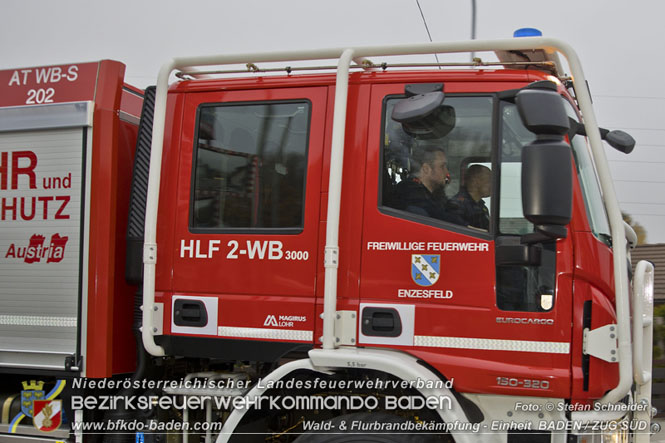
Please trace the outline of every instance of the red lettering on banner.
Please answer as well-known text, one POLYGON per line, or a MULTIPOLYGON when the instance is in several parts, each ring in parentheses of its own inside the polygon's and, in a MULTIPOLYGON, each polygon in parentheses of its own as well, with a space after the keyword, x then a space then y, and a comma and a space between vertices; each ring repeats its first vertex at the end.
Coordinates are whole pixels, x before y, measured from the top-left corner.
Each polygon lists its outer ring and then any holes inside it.
POLYGON ((46 263, 56 263, 61 262, 64 257, 68 237, 62 237, 57 233, 52 235, 48 246, 44 246, 45 236, 37 234, 33 234, 29 239, 28 247, 18 247, 13 242, 9 247, 4 258, 23 259, 24 262, 29 264, 42 262, 42 259, 46 258, 46 263))
POLYGON ((2 209, 1 214, 1 218, 4 222, 4 220, 16 220, 16 198, 10 199, 3 198, 1 206, 2 209), (8 216, 8 213, 12 215, 8 216))
POLYGON ((37 157, 33 151, 17 151, 12 153, 12 189, 18 189, 18 175, 27 175, 29 182, 29 189, 36 189, 36 179, 34 170, 37 165, 37 157), (27 159, 29 162, 28 166, 20 167, 19 163, 22 159, 27 159))
POLYGON ((0 155, 0 189, 4 190, 7 189, 7 182, 8 168, 9 170, 8 163, 8 153, 3 151, 0 155))
POLYGON ((11 172, 9 170, 9 152, 4 152, 0 153, 0 189, 6 191, 8 183, 8 176, 11 174, 11 189, 19 189, 19 175, 23 175, 27 176, 29 189, 36 189, 36 176, 34 171, 37 165, 37 157, 35 153, 31 151, 15 151, 11 153, 11 172), (28 163, 25 163, 26 159, 28 163))
POLYGON ((0 198, 0 221, 7 221, 9 220, 14 221, 18 220, 29 221, 34 220, 36 216, 38 220, 47 220, 51 219, 58 220, 66 220, 70 219, 70 214, 66 213, 67 206, 71 199, 71 196, 42 196, 38 197, 4 197, 0 198), (48 205, 52 201, 59 202, 59 205, 48 205))
POLYGON ((72 217, 68 210, 68 205, 72 199, 71 195, 62 195, 62 190, 72 189, 72 171, 60 175, 40 177, 38 182, 38 157, 35 152, 27 150, 0 152, 0 191, 46 190, 50 190, 54 194, 36 195, 32 191, 29 195, 12 194, 8 192, 0 196, 0 221, 64 220, 68 220, 72 217))
POLYGON ((60 206, 55 215, 55 219, 59 219, 60 220, 64 219, 68 219, 71 217, 67 214, 63 214, 63 212, 70 200, 70 196, 56 196, 55 198, 57 202, 58 201, 62 202, 60 206))

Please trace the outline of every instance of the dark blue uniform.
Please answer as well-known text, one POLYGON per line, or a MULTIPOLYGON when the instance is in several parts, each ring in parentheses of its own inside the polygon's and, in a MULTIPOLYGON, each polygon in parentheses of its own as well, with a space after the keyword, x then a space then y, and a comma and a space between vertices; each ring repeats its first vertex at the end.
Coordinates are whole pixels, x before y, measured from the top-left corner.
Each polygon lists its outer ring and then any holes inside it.
POLYGON ((430 191, 422 183, 418 178, 409 178, 399 183, 396 187, 393 202, 389 206, 416 214, 430 217, 457 224, 464 224, 464 221, 458 216, 447 211, 446 206, 443 200, 436 199, 430 191))
POLYGON ((463 220, 462 224, 490 231, 489 230, 489 212, 483 200, 482 199, 476 202, 470 195, 467 190, 463 188, 447 203, 447 210, 451 213, 456 215, 463 220))

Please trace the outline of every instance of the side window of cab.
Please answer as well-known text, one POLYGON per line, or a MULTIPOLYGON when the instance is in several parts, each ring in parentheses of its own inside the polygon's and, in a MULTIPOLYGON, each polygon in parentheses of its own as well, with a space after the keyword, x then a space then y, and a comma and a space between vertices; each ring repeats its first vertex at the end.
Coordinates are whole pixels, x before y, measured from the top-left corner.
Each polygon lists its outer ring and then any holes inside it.
POLYGON ((303 230, 305 183, 307 163, 308 130, 310 115, 310 103, 306 101, 290 102, 213 104, 205 104, 200 107, 194 157, 193 196, 190 211, 190 229, 195 232, 216 232, 232 230, 277 230, 281 233, 299 233, 303 230))
POLYGON ((432 107, 425 116, 415 118, 413 109, 408 109, 419 97, 389 96, 384 101, 384 131, 382 139, 382 163, 383 167, 379 205, 394 215, 412 218, 427 224, 436 224, 443 222, 449 225, 446 229, 465 228, 475 233, 489 233, 491 229, 490 216, 492 189, 492 130, 493 96, 445 96, 445 100, 432 107))

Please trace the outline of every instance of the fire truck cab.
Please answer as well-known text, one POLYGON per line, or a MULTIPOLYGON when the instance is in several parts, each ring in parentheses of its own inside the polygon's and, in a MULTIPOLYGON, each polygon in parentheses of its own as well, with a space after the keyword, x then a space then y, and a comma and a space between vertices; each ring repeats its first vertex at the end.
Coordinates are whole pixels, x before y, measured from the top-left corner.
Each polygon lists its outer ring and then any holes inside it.
MULTIPOLYGON (((104 395, 88 380, 123 378, 138 359, 129 383, 113 395, 153 401, 137 420, 142 423, 181 423, 181 429, 135 434, 137 438, 219 441, 345 441, 345 433, 372 432, 376 441, 430 440, 519 442, 601 441, 607 435, 644 442, 649 439, 653 266, 643 261, 630 276, 626 259, 637 238, 621 218, 601 140, 628 154, 635 143, 626 133, 598 128, 582 68, 573 49, 556 39, 533 38, 179 58, 164 63, 155 86, 146 89, 138 132, 123 120, 121 73, 107 92, 114 99, 102 107, 102 95, 87 103, 83 139, 94 143, 74 156, 83 178, 71 175, 85 204, 78 206, 65 261, 81 280, 72 297, 69 361, 40 349, 57 371, 40 361, 9 361, 17 353, 0 351, 0 367, 15 378, 25 369, 71 382, 69 418, 75 424, 137 419, 134 408, 81 408, 83 397, 104 395), (499 60, 430 65, 375 60, 396 55, 494 51, 499 60), (159 398, 198 399, 201 407, 158 408, 159 398), (337 66, 296 67, 290 63, 332 59, 337 66), (136 345, 131 342, 131 292, 138 290, 134 312, 136 345), (246 63, 249 72, 223 66, 246 63), (139 380, 161 381, 145 389, 139 380), (124 142, 137 140, 135 152, 124 142)), ((14 189, 9 167, 24 187, 52 176, 64 193, 68 172, 33 172, 33 161, 9 134, 18 129, 0 125, 0 139, 13 144, 0 158, 0 187, 14 189)), ((3 325, 27 320, 33 327, 0 329, 6 336, 50 333, 33 313, 50 298, 25 299, 33 316, 0 316, 3 325)), ((52 223, 48 253, 32 248, 44 261, 57 260, 64 230, 52 223)), ((5 287, 0 293, 9 306, 22 297, 20 291, 5 287)), ((96 438, 73 426, 71 438, 78 441, 96 438)), ((48 294, 41 279, 33 292, 48 294)), ((40 167, 54 161, 39 153, 40 167)), ((29 107, 2 111, 15 116, 29 107)), ((27 192, 27 202, 43 202, 27 192)), ((4 252, 6 274, 11 255, 4 252)))
MULTIPOLYGON (((640 339, 632 344, 626 255, 634 236, 621 220, 600 141, 602 136, 618 149, 629 152, 635 144, 625 133, 597 129, 583 75, 572 48, 551 39, 532 38, 502 41, 438 44, 389 48, 351 48, 310 53, 177 59, 165 64, 157 87, 152 168, 164 164, 163 174, 150 173, 150 179, 164 178, 146 218, 144 320, 143 341, 153 355, 186 355, 237 360, 276 359, 310 349, 306 358, 285 365, 267 377, 282 378, 292 371, 381 371, 403 379, 454 380, 453 389, 436 391, 458 396, 450 410, 438 410, 442 421, 469 420, 489 426, 495 417, 517 417, 545 441, 567 438, 549 429, 538 429, 539 421, 580 422, 596 401, 615 403, 625 399, 633 382, 633 359, 640 381, 630 403, 646 399, 649 358, 640 348, 649 338, 649 319, 633 316, 633 329, 640 339), (336 75, 289 75, 221 80, 203 79, 193 66, 231 63, 267 61, 340 57, 336 75), (375 55, 496 50, 502 69, 476 61, 472 70, 403 71, 369 61, 375 55), (178 67, 184 80, 167 89, 166 75, 178 67), (567 58, 573 77, 564 76, 557 51, 567 58), (514 410, 515 400, 533 405, 531 411, 514 410), (483 191, 478 189, 476 170, 485 175, 483 191), (353 59, 358 70, 348 74, 353 59), (164 146, 163 158, 153 155, 164 146)), ((650 306, 647 288, 632 291, 634 306, 650 306)), ((248 416, 235 410, 224 429, 229 430, 248 416)), ((627 415, 607 413, 595 416, 602 420, 616 420, 627 415)), ((651 270, 646 266, 636 280, 649 280, 651 270)), ((456 441, 470 438, 463 432, 451 432, 456 441)), ((251 393, 260 396, 266 391, 257 386, 251 393)))

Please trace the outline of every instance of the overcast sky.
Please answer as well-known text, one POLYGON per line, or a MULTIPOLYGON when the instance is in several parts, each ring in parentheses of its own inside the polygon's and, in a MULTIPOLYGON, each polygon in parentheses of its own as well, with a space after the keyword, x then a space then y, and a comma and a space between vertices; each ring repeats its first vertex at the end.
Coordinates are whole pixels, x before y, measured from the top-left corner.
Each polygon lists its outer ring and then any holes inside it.
MULTIPOLYGON (((108 58, 122 61, 127 65, 126 80, 140 88, 154 83, 160 64, 174 56, 294 49, 423 42, 429 40, 415 0, 299 0, 295 1, 259 0, 226 1, 120 0, 2 0, 3 24, 0 28, 0 69, 91 61, 108 58)), ((545 36, 559 38, 571 44, 579 53, 592 92, 600 125, 612 129, 624 129, 637 139, 635 152, 627 156, 608 148, 607 152, 621 208, 646 228, 648 243, 665 243, 665 84, 663 80, 665 40, 664 26, 665 2, 659 0, 605 1, 559 0, 555 2, 532 0, 477 0, 477 39, 508 38, 516 28, 539 27, 545 36)), ((471 0, 419 0, 434 41, 469 39, 471 34, 471 0)))

